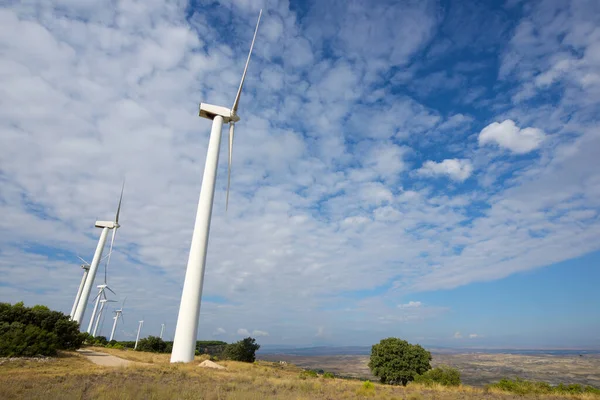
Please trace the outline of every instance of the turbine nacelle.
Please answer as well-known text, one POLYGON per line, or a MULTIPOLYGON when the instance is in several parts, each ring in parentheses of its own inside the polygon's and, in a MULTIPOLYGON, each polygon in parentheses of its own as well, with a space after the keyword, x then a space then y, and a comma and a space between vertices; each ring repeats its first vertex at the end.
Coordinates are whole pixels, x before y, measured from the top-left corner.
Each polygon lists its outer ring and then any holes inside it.
POLYGON ((223 117, 224 123, 234 122, 234 123, 240 120, 239 116, 233 112, 228 108, 220 106, 213 105, 206 103, 200 103, 199 114, 200 117, 205 118, 212 120, 217 116, 223 117))
POLYGON ((100 228, 106 228, 110 229, 119 228, 120 226, 119 224, 114 221, 97 221, 96 220, 95 227, 100 228))

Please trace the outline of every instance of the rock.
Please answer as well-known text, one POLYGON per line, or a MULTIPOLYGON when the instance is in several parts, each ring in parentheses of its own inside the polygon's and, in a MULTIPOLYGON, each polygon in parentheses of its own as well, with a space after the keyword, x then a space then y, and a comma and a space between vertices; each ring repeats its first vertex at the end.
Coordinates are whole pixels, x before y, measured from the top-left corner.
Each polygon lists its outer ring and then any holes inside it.
POLYGON ((200 367, 208 368, 221 369, 226 369, 226 368, 213 362, 209 360, 206 360, 199 364, 200 367))

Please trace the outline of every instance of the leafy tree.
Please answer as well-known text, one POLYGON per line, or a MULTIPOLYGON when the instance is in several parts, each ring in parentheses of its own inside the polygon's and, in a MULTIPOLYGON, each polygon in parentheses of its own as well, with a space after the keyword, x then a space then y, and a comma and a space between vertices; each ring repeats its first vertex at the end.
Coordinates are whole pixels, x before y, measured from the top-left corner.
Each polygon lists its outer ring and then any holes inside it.
POLYGON ((162 353, 166 352, 167 348, 167 344, 160 338, 155 336, 149 336, 146 338, 140 339, 138 343, 137 350, 140 351, 162 353))
POLYGON ((79 325, 63 313, 50 310, 47 306, 37 305, 30 308, 24 306, 23 301, 13 305, 6 303, 0 303, 0 351, 3 355, 18 356, 47 355, 55 355, 57 350, 73 350, 79 348, 83 342, 84 338, 79 331, 79 325))
POLYGON ((416 376, 424 373, 430 369, 431 354, 419 345, 413 345, 401 339, 389 337, 391 338, 382 339, 379 344, 373 344, 369 363, 369 367, 374 375, 378 377, 382 383, 406 385, 410 381, 414 380, 416 376))
POLYGON ((249 362, 251 363, 255 361, 255 352, 261 347, 256 342, 254 338, 249 337, 235 343, 227 345, 223 353, 224 358, 236 361, 249 362))
POLYGON ((444 386, 459 386, 461 383, 460 374, 459 370, 446 365, 442 365, 438 367, 430 370, 426 372, 421 375, 417 375, 414 380, 416 383, 420 383, 430 385, 434 383, 438 383, 444 386))

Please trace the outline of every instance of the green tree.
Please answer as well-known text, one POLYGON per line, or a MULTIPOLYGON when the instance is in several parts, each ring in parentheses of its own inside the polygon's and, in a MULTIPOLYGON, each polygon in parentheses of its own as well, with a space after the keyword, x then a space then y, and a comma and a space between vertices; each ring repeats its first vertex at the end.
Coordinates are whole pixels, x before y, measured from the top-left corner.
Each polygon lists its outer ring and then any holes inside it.
POLYGON ((373 344, 369 363, 369 367, 374 375, 378 377, 382 383, 406 385, 410 381, 414 380, 416 376, 424 373, 430 369, 431 354, 419 345, 413 345, 401 339, 389 337, 391 338, 382 339, 379 344, 373 344))
POLYGON ((227 345, 223 353, 223 357, 232 360, 236 361, 249 362, 251 363, 255 361, 255 352, 261 347, 256 342, 254 338, 249 337, 235 343, 227 345))
POLYGON ((167 345, 161 338, 154 336, 149 336, 146 338, 140 339, 138 343, 137 350, 140 351, 163 353, 167 351, 167 345))
POLYGON ((30 308, 24 306, 23 301, 13 305, 6 303, 0 303, 0 351, 3 355, 20 356, 45 355, 55 355, 57 350, 73 350, 80 347, 84 339, 79 330, 79 325, 63 313, 50 310, 47 306, 37 305, 30 308))

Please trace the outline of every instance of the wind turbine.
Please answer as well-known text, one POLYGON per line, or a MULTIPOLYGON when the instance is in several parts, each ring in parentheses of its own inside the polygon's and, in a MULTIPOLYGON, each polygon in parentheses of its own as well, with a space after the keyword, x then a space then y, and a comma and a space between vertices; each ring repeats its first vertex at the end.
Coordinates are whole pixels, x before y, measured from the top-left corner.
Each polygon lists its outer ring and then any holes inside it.
MULTIPOLYGON (((74 320, 81 324, 87 305, 91 290, 102 255, 108 233, 108 230, 112 229, 113 231, 111 242, 111 249, 108 255, 109 261, 117 229, 120 227, 119 223, 119 217, 123 193, 124 187, 124 182, 119 201, 117 210, 114 221, 96 221, 95 226, 102 229, 98 244, 91 264, 90 269, 74 314, 73 320, 74 320)), ((106 268, 105 270, 105 277, 106 275, 106 268)))
POLYGON ((100 300, 101 305, 100 308, 95 324, 93 331, 92 336, 96 336, 100 321, 102 317, 103 313, 103 311, 107 302, 117 302, 114 300, 110 300, 105 298, 105 299, 100 300))
POLYGON ((142 326, 144 321, 140 319, 139 324, 136 339, 134 347, 134 350, 138 348, 137 347, 141 330, 142 326))
POLYGON ((70 314, 71 319, 73 319, 74 315, 76 309, 81 296, 82 291, 87 278, 90 267, 90 264, 84 261, 84 264, 81 265, 81 267, 84 271, 82 279, 78 289, 78 291, 74 302, 70 314))
POLYGON ((161 325, 161 330, 159 338, 162 339, 164 331, 165 325, 163 322, 161 325))
MULTIPOLYGON (((75 311, 80 300, 82 291, 88 275, 90 267, 90 263, 85 260, 79 256, 76 256, 84 263, 80 266, 84 271, 84 273, 73 305, 72 308, 70 315, 71 319, 73 319, 75 311)), ((104 256, 103 259, 107 257, 108 256, 104 256)))
POLYGON ((214 195, 216 176, 223 123, 229 123, 229 153, 226 210, 228 206, 234 133, 234 124, 240 120, 237 111, 242 90, 262 14, 261 9, 239 87, 231 109, 224 107, 204 103, 200 103, 199 116, 213 121, 212 125, 198 205, 195 223, 182 293, 171 358, 170 362, 190 362, 194 359, 200 308, 209 233, 214 195))
MULTIPOLYGON (((103 285, 98 285, 99 291, 96 297, 96 301, 93 310, 88 327, 87 332, 91 334, 92 332, 92 327, 96 318, 96 311, 97 313, 99 303, 103 300, 106 300, 106 294, 104 293, 106 289, 107 289, 116 295, 116 294, 113 290, 109 288, 107 284, 101 284, 103 285)), ((105 306, 103 302, 102 307, 105 306)), ((96 324, 97 326, 97 321, 96 324)))
POLYGON ((122 315, 124 305, 126 298, 125 298, 120 309, 113 311, 115 312, 115 316, 113 317, 114 321, 110 337, 109 341, 111 341, 113 340, 116 327, 119 318, 119 316, 124 323, 124 319, 122 315))

